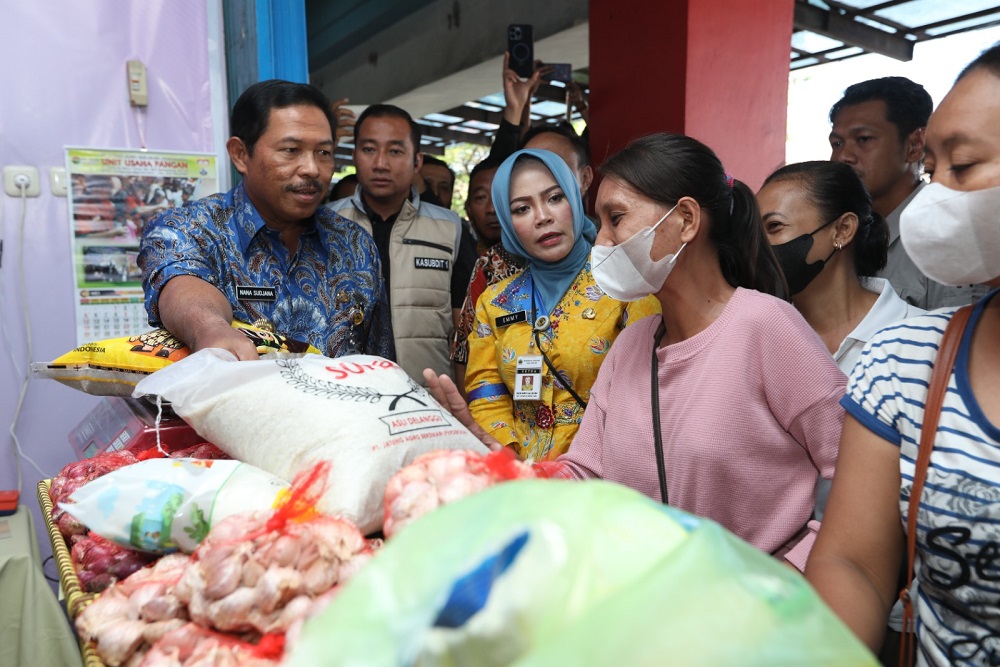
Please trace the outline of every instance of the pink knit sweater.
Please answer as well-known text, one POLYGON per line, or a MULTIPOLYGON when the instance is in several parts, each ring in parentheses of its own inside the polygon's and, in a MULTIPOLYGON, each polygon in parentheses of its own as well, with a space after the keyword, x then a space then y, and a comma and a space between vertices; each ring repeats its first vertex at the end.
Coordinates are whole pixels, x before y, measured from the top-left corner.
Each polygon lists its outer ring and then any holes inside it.
MULTIPOLYGON (((813 511, 817 473, 828 479, 833 476, 844 413, 839 404, 847 382, 816 334, 790 304, 752 290, 738 289, 715 322, 690 339, 659 349, 659 401, 669 504, 715 521, 767 554, 792 547, 784 557, 802 570, 819 524, 813 520, 804 538, 799 538, 813 511)), ((662 318, 653 315, 626 328, 613 345, 593 387, 588 408, 569 452, 560 458, 569 476, 581 479, 597 477, 627 485, 659 501, 660 497, 651 418, 650 374, 653 339, 662 318)))

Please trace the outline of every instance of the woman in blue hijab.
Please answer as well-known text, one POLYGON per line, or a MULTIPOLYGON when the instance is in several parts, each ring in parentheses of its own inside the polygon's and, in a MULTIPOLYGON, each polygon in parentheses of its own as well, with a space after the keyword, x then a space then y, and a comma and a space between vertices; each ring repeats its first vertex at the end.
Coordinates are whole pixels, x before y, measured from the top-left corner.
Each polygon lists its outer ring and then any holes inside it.
POLYGON ((504 248, 527 261, 526 269, 486 290, 477 303, 475 328, 469 338, 470 349, 466 380, 470 409, 475 420, 502 444, 513 448, 520 458, 535 461, 555 458, 568 449, 582 417, 594 380, 612 342, 628 323, 659 312, 658 302, 651 296, 628 304, 612 299, 600 290, 593 279, 589 259, 597 229, 585 215, 579 187, 571 170, 559 156, 546 150, 526 149, 512 154, 497 170, 492 187, 493 203, 500 221, 504 248))

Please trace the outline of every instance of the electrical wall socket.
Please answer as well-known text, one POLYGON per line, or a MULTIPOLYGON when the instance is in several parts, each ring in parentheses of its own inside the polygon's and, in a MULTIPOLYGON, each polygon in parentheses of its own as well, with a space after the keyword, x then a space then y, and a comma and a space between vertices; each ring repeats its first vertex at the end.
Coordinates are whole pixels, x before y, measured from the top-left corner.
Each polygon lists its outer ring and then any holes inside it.
POLYGON ((137 106, 144 107, 148 106, 148 99, 147 76, 146 68, 140 59, 127 60, 127 72, 129 97, 131 106, 137 106))
POLYGON ((4 189, 7 195, 14 197, 20 197, 22 194, 21 186, 27 178, 25 196, 32 197, 38 197, 40 194, 40 188, 39 173, 37 167, 23 166, 4 166, 3 171, 4 189))
POLYGON ((67 171, 65 167, 53 167, 49 169, 50 185, 50 191, 53 196, 59 196, 63 197, 67 196, 67 171))

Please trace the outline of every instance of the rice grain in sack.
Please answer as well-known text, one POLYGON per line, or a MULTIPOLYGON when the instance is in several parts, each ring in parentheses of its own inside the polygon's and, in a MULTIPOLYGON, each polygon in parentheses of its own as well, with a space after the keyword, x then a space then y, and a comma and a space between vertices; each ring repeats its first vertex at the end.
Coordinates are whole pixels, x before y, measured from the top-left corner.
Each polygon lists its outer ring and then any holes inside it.
POLYGON ((170 402, 174 410, 201 435, 234 458, 251 464, 288 481, 320 460, 330 461, 331 469, 327 487, 318 508, 323 513, 348 517, 367 534, 382 527, 384 489, 391 476, 421 453, 437 449, 464 449, 487 453, 487 448, 395 363, 379 357, 360 355, 332 358, 310 355, 295 359, 270 359, 236 362, 231 353, 206 348, 140 381, 134 395, 157 395, 170 402))

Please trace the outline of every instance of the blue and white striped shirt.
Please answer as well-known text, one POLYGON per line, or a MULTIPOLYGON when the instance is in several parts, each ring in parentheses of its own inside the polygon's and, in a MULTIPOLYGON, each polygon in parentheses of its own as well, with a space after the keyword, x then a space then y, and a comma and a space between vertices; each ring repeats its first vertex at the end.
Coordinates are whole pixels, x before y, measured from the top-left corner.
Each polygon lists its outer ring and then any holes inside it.
MULTIPOLYGON (((944 402, 919 511, 916 568, 919 593, 916 600, 919 664, 962 665, 1000 664, 1000 428, 989 421, 972 392, 969 377, 970 347, 973 331, 994 291, 977 304, 962 342, 944 402)), ((849 379, 848 390, 842 402, 847 411, 872 432, 900 446, 900 510, 904 527, 907 521, 908 507, 932 365, 945 328, 955 308, 934 311, 890 327, 877 334, 865 348, 849 379)))

